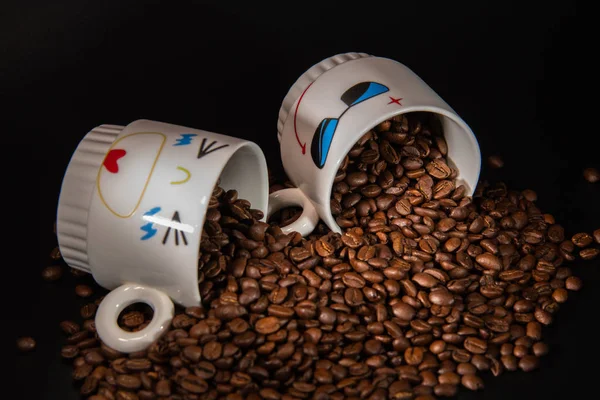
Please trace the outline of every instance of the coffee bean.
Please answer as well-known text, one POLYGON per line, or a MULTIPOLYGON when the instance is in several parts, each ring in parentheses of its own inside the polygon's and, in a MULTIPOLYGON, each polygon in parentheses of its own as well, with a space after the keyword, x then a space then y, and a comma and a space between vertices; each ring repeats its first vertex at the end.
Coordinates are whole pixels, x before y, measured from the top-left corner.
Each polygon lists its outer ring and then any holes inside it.
POLYGON ((93 369, 93 366, 84 363, 84 364, 75 368, 72 373, 72 378, 77 381, 85 379, 86 377, 90 375, 93 369))
POLYGON ((366 283, 365 279, 360 275, 354 272, 347 272, 343 274, 342 279, 343 283, 348 287, 353 288, 357 288, 359 289, 364 287, 366 283))
POLYGON ((84 358, 86 362, 87 363, 91 365, 99 365, 103 363, 104 362, 104 358, 100 352, 98 351, 93 351, 86 354, 85 354, 84 358))
POLYGON ((516 371, 518 368, 518 359, 512 354, 507 355, 501 356, 500 360, 505 370, 510 371, 516 371))
POLYGON ((600 244, 600 229, 595 229, 593 233, 593 237, 596 243, 599 244, 600 244))
POLYGON ((398 164, 400 161, 400 157, 396 151, 390 143, 386 140, 382 140, 379 145, 379 151, 382 158, 387 162, 391 164, 398 164))
POLYGON ((215 310, 215 316, 220 319, 229 321, 247 314, 247 310, 243 307, 239 305, 231 304, 228 304, 217 307, 215 310))
POLYGON ((583 171, 583 175, 586 181, 590 183, 595 183, 599 181, 600 181, 600 172, 599 170, 595 168, 589 167, 590 168, 585 168, 583 171))
POLYGON ((584 249, 579 252, 580 257, 585 260, 591 260, 597 258, 600 253, 600 249, 594 248, 586 248, 588 249, 584 249))
POLYGON ((150 360, 145 358, 138 358, 140 359, 135 359, 127 360, 125 363, 126 368, 130 371, 147 371, 151 369, 152 368, 152 364, 150 360))
POLYGON ((392 311, 395 316, 400 319, 405 321, 409 321, 414 317, 416 313, 415 309, 411 306, 402 301, 397 301, 392 307, 392 311))
POLYGON ((498 169, 503 167, 504 166, 504 162, 500 156, 496 155, 493 155, 488 157, 488 164, 493 168, 494 168, 498 169))
POLYGON ((57 281, 62 276, 63 272, 63 270, 61 266, 55 265, 45 267, 42 271, 42 277, 45 281, 52 282, 57 281))
POLYGON ((565 285, 566 289, 573 291, 577 291, 581 289, 582 287, 582 283, 580 278, 574 276, 570 276, 565 280, 565 285))
POLYGON ((474 391, 479 390, 484 388, 484 383, 482 379, 478 376, 474 374, 466 374, 462 376, 461 381, 462 385, 468 389, 474 391))
POLYGON ((426 169, 429 174, 434 177, 438 179, 444 179, 449 178, 452 172, 450 168, 446 163, 441 160, 435 160, 426 165, 426 169))
POLYGON ((545 310, 540 308, 536 308, 534 311, 534 316, 537 321, 544 325, 549 325, 552 321, 552 314, 545 310))
POLYGON ((80 326, 76 323, 72 321, 63 321, 60 323, 60 327, 63 332, 70 336, 80 331, 80 326))
POLYGON ((184 357, 191 361, 195 362, 199 361, 201 356, 202 356, 202 348, 198 346, 192 345, 191 345, 184 348, 182 353, 184 357))
POLYGON ((116 392, 116 396, 115 399, 118 400, 139 400, 139 396, 137 394, 130 392, 120 390, 116 392))
POLYGON ((538 368, 539 364, 539 360, 536 356, 532 355, 526 355, 519 360, 518 365, 520 369, 526 372, 529 372, 533 370, 538 368))
POLYGON ((466 338, 463 344, 466 350, 467 350, 472 353, 477 354, 484 354, 487 350, 487 343, 485 340, 475 337, 470 337, 466 338))
POLYGON ((565 237, 564 229, 562 226, 554 224, 549 227, 547 233, 548 238, 554 243, 559 243, 563 241, 565 237))
MULTIPOLYGON (((285 306, 272 304, 268 306, 268 314, 273 317, 282 318, 291 318, 294 314, 294 309, 285 306)), ((264 323, 267 324, 266 328, 273 327, 273 325, 269 325, 271 320, 264 323)))
POLYGON ((277 331, 280 327, 280 323, 278 317, 266 317, 256 321, 255 328, 258 333, 265 334, 270 334, 277 331))
POLYGON ((357 306, 361 305, 364 301, 363 293, 359 289, 353 288, 349 288, 344 291, 344 299, 347 304, 351 306, 357 306))
POLYGON ((592 236, 587 233, 583 232, 582 233, 578 233, 574 235, 571 239, 572 242, 577 246, 582 248, 585 247, 589 246, 593 241, 594 240, 592 236))
POLYGON ((359 171, 355 172, 353 172, 346 175, 345 181, 347 182, 350 187, 354 187, 354 188, 363 186, 363 185, 367 184, 368 180, 368 176, 365 172, 359 171))
POLYGON ((435 386, 434 387, 434 392, 436 396, 445 397, 452 397, 456 396, 457 392, 458 389, 456 385, 446 384, 439 384, 435 386))
POLYGON ((17 347, 19 351, 24 352, 28 352, 34 350, 36 346, 36 342, 33 338, 29 337, 22 337, 18 339, 17 340, 17 347))
POLYGON ((562 288, 556 288, 552 294, 552 298, 558 303, 563 303, 567 301, 568 297, 568 292, 566 289, 562 288))
POLYGON ((125 313, 121 318, 121 323, 126 327, 130 328, 134 328, 144 323, 145 319, 144 315, 141 312, 137 311, 130 311, 132 312, 125 313))
POLYGON ((75 287, 75 291, 76 295, 83 298, 87 298, 93 294, 93 292, 92 288, 86 285, 80 284, 75 287))
POLYGON ((540 342, 536 342, 532 347, 532 351, 535 356, 538 357, 544 356, 544 355, 548 354, 549 350, 548 346, 546 343, 540 342))
POLYGON ((96 304, 92 303, 89 303, 85 305, 80 309, 80 314, 82 318, 87 319, 91 318, 95 315, 97 308, 98 308, 96 304))
POLYGON ((221 343, 214 341, 213 341, 206 343, 204 346, 202 355, 206 360, 213 361, 221 357, 223 351, 223 347, 221 343))
POLYGON ((409 200, 407 199, 400 199, 395 205, 395 210, 401 215, 405 215, 403 216, 409 215, 412 211, 412 206, 409 200))
POLYGON ((419 347, 411 347, 407 349, 406 349, 404 353, 404 358, 407 364, 410 365, 418 365, 423 361, 424 353, 423 348, 419 347))
POLYGON ((479 371, 486 371, 490 369, 491 365, 490 359, 481 355, 477 355, 477 354, 472 357, 471 362, 479 371))
MULTIPOLYGON (((192 393, 197 394, 205 393, 208 389, 208 384, 205 380, 195 375, 189 374, 184 376, 179 384, 181 388, 187 391, 192 393)), ((233 381, 233 376, 232 379, 233 381)))
POLYGON ((327 257, 333 254, 335 250, 335 249, 332 245, 327 242, 322 240, 319 240, 315 242, 315 251, 322 257, 327 257))
POLYGON ((484 253, 477 256, 475 260, 478 264, 487 269, 499 271, 502 267, 502 263, 499 258, 490 253, 484 253))
POLYGON ((444 306, 449 306, 455 303, 454 296, 446 288, 440 287, 439 288, 435 288, 430 291, 429 296, 429 301, 435 305, 444 306))
POLYGON ((425 288, 432 288, 436 286, 440 283, 438 279, 431 275, 426 273, 416 273, 412 278, 413 281, 421 286, 425 288))
POLYGON ((456 371, 458 374, 462 376, 472 374, 476 374, 477 372, 477 368, 471 363, 459 363, 457 366, 456 371))

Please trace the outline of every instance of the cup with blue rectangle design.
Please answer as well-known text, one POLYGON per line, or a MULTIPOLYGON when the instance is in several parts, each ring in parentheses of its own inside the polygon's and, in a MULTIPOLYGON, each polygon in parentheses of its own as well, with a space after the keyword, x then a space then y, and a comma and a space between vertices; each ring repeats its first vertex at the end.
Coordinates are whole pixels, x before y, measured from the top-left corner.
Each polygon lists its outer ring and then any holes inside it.
POLYGON ((475 135, 467 124, 439 95, 408 67, 394 60, 361 53, 347 53, 330 57, 316 64, 299 77, 285 97, 280 110, 277 128, 283 167, 288 177, 297 188, 284 189, 272 194, 269 201, 269 215, 284 207, 312 205, 296 221, 284 228, 285 232, 298 231, 305 235, 314 229, 320 217, 332 231, 342 232, 331 213, 330 203, 332 188, 337 171, 345 157, 357 141, 367 132, 382 122, 398 115, 413 112, 428 112, 436 115, 442 126, 448 147, 448 161, 458 172, 456 183, 465 185, 468 194, 473 194, 478 181, 481 167, 480 149, 475 135))
POLYGON ((225 135, 156 121, 138 120, 126 126, 104 125, 95 128, 84 137, 73 154, 63 179, 57 211, 57 237, 64 260, 72 267, 89 272, 100 285, 111 291, 100 304, 95 321, 98 334, 109 347, 127 353, 144 349, 166 331, 173 316, 173 302, 186 307, 200 305, 201 300, 198 285, 198 258, 201 236, 212 193, 219 178, 222 189, 236 189, 240 197, 250 201, 253 207, 266 214, 268 198, 268 173, 264 154, 255 143, 225 135), (127 305, 144 301, 154 309, 153 319, 147 327, 137 332, 126 332, 117 325, 117 317, 127 305))

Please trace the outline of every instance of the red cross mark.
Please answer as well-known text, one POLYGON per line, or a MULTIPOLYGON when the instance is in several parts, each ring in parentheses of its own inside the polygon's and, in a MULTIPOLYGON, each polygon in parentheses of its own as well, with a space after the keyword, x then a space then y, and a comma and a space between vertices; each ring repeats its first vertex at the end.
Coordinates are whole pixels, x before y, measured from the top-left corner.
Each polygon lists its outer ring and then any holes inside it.
POLYGON ((404 99, 402 98, 395 98, 391 96, 387 96, 392 100, 386 104, 396 104, 400 106, 402 106, 403 105, 399 102, 404 99))

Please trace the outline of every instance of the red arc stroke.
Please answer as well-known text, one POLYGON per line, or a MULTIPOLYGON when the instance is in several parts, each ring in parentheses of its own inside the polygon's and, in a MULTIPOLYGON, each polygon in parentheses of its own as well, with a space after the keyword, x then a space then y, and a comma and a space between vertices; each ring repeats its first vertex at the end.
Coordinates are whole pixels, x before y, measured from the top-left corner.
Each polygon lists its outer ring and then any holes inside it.
POLYGON ((293 119, 294 126, 294 130, 296 137, 298 143, 302 150, 302 151, 303 156, 306 152, 306 143, 302 144, 301 142, 297 131, 296 118, 298 111, 298 109, 303 97, 306 92, 314 82, 311 82, 301 95, 296 106, 294 114, 294 121, 293 119))

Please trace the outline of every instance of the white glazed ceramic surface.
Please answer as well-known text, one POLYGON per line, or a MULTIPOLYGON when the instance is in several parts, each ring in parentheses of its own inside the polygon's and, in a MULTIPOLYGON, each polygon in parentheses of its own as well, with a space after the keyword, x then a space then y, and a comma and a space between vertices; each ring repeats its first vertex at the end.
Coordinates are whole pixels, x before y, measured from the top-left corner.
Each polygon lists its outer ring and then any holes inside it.
MULTIPOLYGON (((315 65, 298 79, 284 100, 279 114, 278 131, 283 166, 289 178, 301 190, 289 195, 286 205, 302 205, 305 201, 303 195, 307 196, 316 209, 320 217, 333 231, 342 232, 330 212, 331 189, 337 171, 345 156, 357 140, 376 125, 396 115, 410 112, 423 111, 435 113, 440 116, 449 150, 448 161, 459 170, 457 184, 465 184, 468 193, 472 194, 477 184, 481 166, 480 150, 475 136, 467 124, 420 78, 403 64, 390 59, 371 56, 363 53, 348 53, 329 58, 315 65)), ((306 232, 312 225, 311 218, 304 213, 297 221, 285 227, 285 231, 297 230, 300 225, 306 232)))
POLYGON ((210 197, 219 176, 221 188, 238 190, 240 198, 248 199, 254 208, 267 213, 268 191, 268 176, 264 154, 255 143, 215 133, 147 120, 138 120, 125 127, 106 125, 92 130, 80 143, 65 174, 58 207, 57 236, 63 257, 70 266, 91 272, 98 283, 113 292, 103 300, 98 311, 97 328, 102 340, 119 351, 130 352, 144 348, 157 338, 167 326, 173 313, 173 305, 165 305, 168 298, 184 306, 200 305, 197 270, 200 237, 210 197), (140 301, 146 302, 154 308, 155 315, 151 324, 133 337, 116 326, 116 316, 127 305, 140 301))

